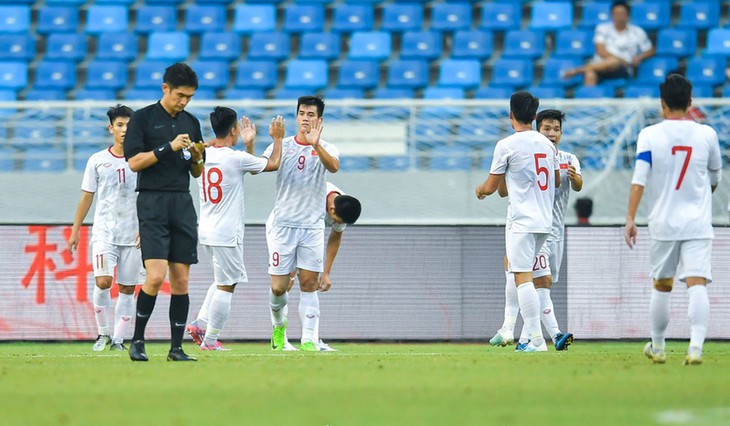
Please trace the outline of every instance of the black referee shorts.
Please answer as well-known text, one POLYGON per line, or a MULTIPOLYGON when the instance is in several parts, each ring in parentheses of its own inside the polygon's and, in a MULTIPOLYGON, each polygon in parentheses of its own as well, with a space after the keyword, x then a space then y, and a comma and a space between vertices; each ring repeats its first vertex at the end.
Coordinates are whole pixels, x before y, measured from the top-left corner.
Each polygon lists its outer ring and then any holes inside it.
POLYGON ((198 236, 197 231, 197 217, 190 192, 139 191, 137 199, 137 211, 139 222, 139 230, 142 256, 142 260, 153 259, 165 259, 171 262, 190 265, 198 262, 197 255, 198 236))

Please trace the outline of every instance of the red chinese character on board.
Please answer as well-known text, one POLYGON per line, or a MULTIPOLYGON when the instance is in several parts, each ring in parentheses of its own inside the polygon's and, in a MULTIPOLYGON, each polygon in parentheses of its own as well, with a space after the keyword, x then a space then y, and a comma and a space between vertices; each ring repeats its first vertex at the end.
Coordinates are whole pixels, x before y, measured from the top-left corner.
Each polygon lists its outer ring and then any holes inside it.
MULTIPOLYGON (((92 264, 87 261, 89 257, 88 232, 88 227, 84 226, 79 229, 79 241, 74 255, 64 248, 60 254, 65 265, 70 265, 75 259, 75 265, 68 269, 56 271, 54 277, 58 280, 62 280, 70 277, 74 277, 76 282, 76 299, 79 303, 88 301, 87 290, 88 276, 93 270, 92 264)), ((72 228, 67 226, 63 230, 64 241, 68 241, 71 235, 72 228)))
POLYGON ((29 244, 24 247, 24 253, 34 253, 35 255, 26 275, 22 278, 21 283, 27 289, 35 276, 36 279, 36 303, 41 304, 45 303, 45 290, 46 270, 53 272, 56 268, 55 262, 47 256, 57 250, 57 244, 47 244, 47 226, 29 226, 28 231, 30 235, 38 234, 38 241, 36 245, 29 244))

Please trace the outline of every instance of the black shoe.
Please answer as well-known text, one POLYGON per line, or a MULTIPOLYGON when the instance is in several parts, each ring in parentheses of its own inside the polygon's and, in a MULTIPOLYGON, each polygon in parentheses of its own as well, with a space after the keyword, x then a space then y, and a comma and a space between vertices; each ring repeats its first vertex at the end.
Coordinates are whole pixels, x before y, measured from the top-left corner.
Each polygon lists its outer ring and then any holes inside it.
POLYGON ((167 359, 169 361, 197 361, 196 357, 191 357, 184 353, 183 349, 180 346, 175 348, 171 348, 168 354, 167 359))
POLYGON ((110 351, 127 351, 127 350, 126 346, 122 343, 114 343, 110 345, 110 351))
POLYGON ((148 357, 145 351, 144 340, 135 340, 130 344, 129 354, 132 361, 148 361, 148 357))

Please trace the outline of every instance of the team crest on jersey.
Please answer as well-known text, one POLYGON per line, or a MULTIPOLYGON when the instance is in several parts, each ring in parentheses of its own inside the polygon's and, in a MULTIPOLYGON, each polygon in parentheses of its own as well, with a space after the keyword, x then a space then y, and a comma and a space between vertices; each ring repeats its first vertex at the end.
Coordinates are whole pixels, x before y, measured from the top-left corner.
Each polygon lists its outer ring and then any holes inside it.
POLYGON ((289 149, 287 152, 288 155, 291 155, 295 153, 295 150, 293 149, 289 149))
POLYGON ((560 168, 561 170, 565 170, 569 169, 569 164, 567 163, 560 163, 560 168))
POLYGON ((113 164, 106 162, 108 163, 103 163, 102 166, 105 167, 111 167, 112 165, 113 164))
POLYGON ((317 150, 312 150, 311 156, 312 154, 312 156, 316 156, 318 155, 316 151, 317 150))

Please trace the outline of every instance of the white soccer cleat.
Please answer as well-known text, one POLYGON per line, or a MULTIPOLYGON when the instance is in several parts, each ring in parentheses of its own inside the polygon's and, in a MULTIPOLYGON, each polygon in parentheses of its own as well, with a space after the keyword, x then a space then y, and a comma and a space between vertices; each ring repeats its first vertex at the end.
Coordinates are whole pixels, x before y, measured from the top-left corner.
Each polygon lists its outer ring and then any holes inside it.
POLYGON ((544 340, 541 345, 538 346, 534 345, 532 341, 530 341, 527 345, 522 352, 547 352, 548 350, 547 346, 544 340))
POLYGON ((651 342, 648 342, 644 348, 644 352, 645 356, 651 360, 656 364, 664 364, 666 361, 666 354, 664 350, 654 350, 651 342))
POLYGON ((336 349, 332 348, 322 340, 320 339, 317 345, 316 345, 319 351, 339 351, 336 349))
POLYGON ((92 350, 97 352, 104 351, 106 346, 110 344, 111 343, 111 339, 109 335, 98 335, 92 347, 92 350))
POLYGON ((702 354, 702 349, 698 347, 691 346, 688 350, 685 360, 683 364, 686 365, 699 365, 703 363, 702 354))
POLYGON ((294 346, 287 340, 284 345, 282 350, 285 351, 299 351, 299 349, 298 349, 294 346))
POLYGON ((509 335, 514 333, 507 333, 500 329, 490 340, 489 342, 491 346, 499 346, 503 347, 514 344, 514 337, 509 335))

